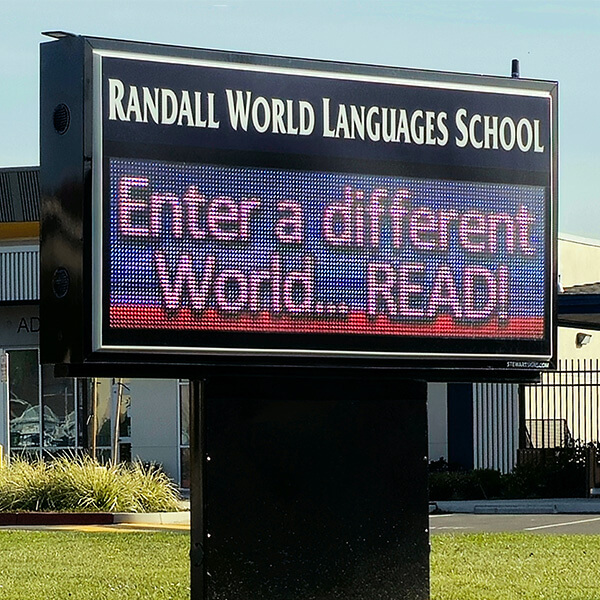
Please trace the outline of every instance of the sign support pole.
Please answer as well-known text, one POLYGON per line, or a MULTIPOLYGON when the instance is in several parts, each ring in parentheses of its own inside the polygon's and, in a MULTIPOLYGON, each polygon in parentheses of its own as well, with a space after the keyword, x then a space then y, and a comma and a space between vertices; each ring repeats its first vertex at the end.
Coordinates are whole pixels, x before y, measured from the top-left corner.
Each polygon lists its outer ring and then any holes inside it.
POLYGON ((192 497, 191 600, 299 600, 310 598, 326 600, 393 597, 420 600, 429 599, 429 547, 428 528, 426 386, 424 382, 379 379, 369 374, 354 378, 324 377, 216 377, 191 383, 191 423, 192 497))
POLYGON ((204 555, 205 530, 204 525, 204 486, 205 436, 203 432, 204 420, 204 404, 203 381, 195 379, 190 381, 190 480, 191 494, 190 501, 191 514, 190 518, 191 532, 190 565, 192 598, 206 598, 204 555))

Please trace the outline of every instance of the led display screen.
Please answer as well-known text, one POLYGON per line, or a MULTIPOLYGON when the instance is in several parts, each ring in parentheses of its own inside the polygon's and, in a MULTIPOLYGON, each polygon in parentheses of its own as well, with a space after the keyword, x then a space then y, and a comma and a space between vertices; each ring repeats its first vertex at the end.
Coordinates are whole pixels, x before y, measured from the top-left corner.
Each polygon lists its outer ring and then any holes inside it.
POLYGON ((110 328, 127 329, 342 334, 378 336, 420 336, 469 339, 473 338, 542 339, 544 334, 545 195, 542 187, 318 172, 310 172, 112 159, 110 163, 110 328))

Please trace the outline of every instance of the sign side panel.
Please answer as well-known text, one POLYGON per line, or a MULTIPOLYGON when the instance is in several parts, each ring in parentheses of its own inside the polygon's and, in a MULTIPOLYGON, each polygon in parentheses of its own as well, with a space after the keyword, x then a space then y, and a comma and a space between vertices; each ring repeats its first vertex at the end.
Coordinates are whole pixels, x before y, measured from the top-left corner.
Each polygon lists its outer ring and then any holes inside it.
POLYGON ((56 42, 48 42, 41 45, 40 151, 41 219, 40 319, 41 359, 44 363, 82 362, 85 358, 82 347, 85 336, 85 320, 83 296, 83 263, 85 182, 84 167, 84 117, 84 64, 85 60, 84 43, 81 38, 66 38, 56 42))

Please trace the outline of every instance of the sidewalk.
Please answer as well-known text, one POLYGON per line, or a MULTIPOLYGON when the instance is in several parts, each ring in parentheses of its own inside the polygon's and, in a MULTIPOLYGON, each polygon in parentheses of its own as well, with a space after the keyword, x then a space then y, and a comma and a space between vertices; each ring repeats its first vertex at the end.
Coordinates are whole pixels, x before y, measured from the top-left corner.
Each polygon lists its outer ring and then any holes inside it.
POLYGON ((449 513, 494 514, 600 514, 600 498, 583 499, 573 498, 565 499, 540 499, 518 500, 484 500, 462 501, 440 501, 430 502, 430 512, 449 513))
POLYGON ((47 530, 64 530, 94 532, 170 531, 188 532, 190 528, 190 511, 185 511, 166 513, 0 513, 0 531, 12 529, 47 530))

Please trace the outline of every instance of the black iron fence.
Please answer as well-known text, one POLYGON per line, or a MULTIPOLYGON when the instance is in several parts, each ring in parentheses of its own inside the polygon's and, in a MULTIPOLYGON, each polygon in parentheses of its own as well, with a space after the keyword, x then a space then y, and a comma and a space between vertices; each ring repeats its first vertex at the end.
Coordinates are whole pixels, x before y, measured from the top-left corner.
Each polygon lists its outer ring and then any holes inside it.
POLYGON ((557 448, 570 446, 574 444, 597 444, 600 439, 600 359, 569 359, 560 361, 557 371, 543 374, 540 384, 523 386, 522 390, 524 410, 520 440, 520 448, 557 448))
POLYGON ((586 493, 600 486, 600 443, 600 359, 568 359, 559 361, 558 369, 554 372, 543 374, 540 384, 521 386, 521 413, 517 464, 541 468, 549 464, 562 465, 564 469, 577 468, 585 482, 581 482, 586 493))

